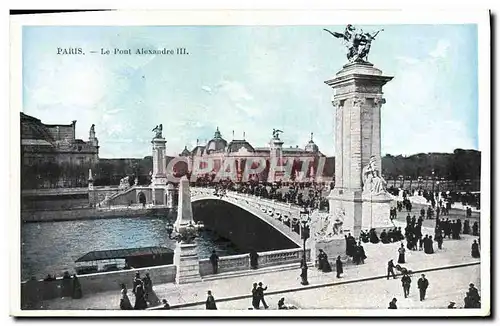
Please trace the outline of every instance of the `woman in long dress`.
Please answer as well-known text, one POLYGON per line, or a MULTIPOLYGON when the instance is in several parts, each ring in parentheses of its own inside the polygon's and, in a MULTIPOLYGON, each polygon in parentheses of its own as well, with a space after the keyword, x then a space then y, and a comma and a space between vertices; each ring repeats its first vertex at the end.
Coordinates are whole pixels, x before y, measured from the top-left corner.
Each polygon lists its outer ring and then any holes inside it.
POLYGON ((339 278, 341 277, 341 274, 343 274, 343 263, 342 263, 340 255, 337 257, 336 264, 336 277, 339 278))
POLYGON ((136 310, 143 310, 147 308, 147 303, 145 295, 146 294, 142 285, 143 284, 139 284, 136 288, 135 295, 136 298, 134 308, 136 310))
POLYGON ((121 284, 121 289, 120 308, 122 310, 132 310, 133 308, 131 304, 130 300, 127 293, 127 289, 125 284, 121 284))
POLYGON ((405 249, 403 244, 401 244, 401 246, 398 250, 399 254, 398 261, 399 264, 404 264, 405 262, 405 249))

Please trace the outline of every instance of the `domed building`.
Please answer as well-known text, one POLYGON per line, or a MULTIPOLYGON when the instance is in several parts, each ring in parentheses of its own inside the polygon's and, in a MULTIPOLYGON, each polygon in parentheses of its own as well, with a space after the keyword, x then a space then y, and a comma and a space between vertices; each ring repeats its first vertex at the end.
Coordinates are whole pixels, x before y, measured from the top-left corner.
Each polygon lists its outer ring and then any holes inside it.
POLYGON ((316 153, 320 151, 319 150, 318 146, 314 143, 313 138, 313 133, 311 133, 311 138, 307 145, 305 147, 305 151, 310 152, 316 153))
MULTIPOLYGON (((192 170, 203 170, 199 172, 205 176, 215 176, 226 163, 226 169, 230 168, 225 161, 230 158, 234 160, 237 172, 237 176, 240 181, 243 176, 243 173, 246 167, 251 166, 252 169, 256 169, 263 158, 266 163, 265 169, 260 173, 248 176, 254 181, 271 182, 280 181, 284 174, 270 172, 270 165, 274 155, 277 160, 277 164, 282 166, 286 165, 289 160, 293 160, 291 176, 292 181, 299 180, 306 182, 314 180, 319 181, 327 181, 322 178, 316 179, 317 169, 325 166, 326 156, 321 153, 318 146, 314 143, 311 132, 311 138, 304 148, 289 146, 290 147, 283 146, 283 142, 274 135, 267 147, 254 147, 249 142, 244 139, 233 139, 229 143, 223 138, 217 126, 213 139, 208 141, 206 145, 198 145, 191 150, 185 148, 179 156, 188 157, 189 165, 192 170), (213 168, 211 172, 207 173, 206 169, 208 165, 206 163, 210 158, 213 168), (307 162, 307 168, 303 168, 302 162, 307 162), (198 169, 193 168, 195 164, 198 164, 198 169), (251 163, 246 161, 250 159, 254 159, 251 163), (322 164, 320 158, 324 158, 322 164)), ((333 174, 321 172, 321 177, 333 174)))
POLYGON ((209 141, 205 147, 205 153, 208 154, 216 153, 225 151, 225 150, 227 146, 227 141, 223 139, 220 132, 218 126, 217 129, 214 135, 214 138, 209 141))

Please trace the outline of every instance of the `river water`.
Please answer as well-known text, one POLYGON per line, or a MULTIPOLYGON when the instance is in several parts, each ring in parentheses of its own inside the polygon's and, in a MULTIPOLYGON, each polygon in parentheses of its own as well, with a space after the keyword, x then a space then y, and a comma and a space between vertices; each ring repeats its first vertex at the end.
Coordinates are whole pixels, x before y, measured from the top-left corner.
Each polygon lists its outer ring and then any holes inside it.
MULTIPOLYGON (((48 274, 61 276, 65 270, 73 273, 75 265, 74 261, 88 252, 96 250, 106 250, 153 246, 160 246, 167 247, 173 250, 175 246, 175 241, 169 239, 166 230, 168 220, 160 218, 134 217, 130 218, 97 219, 91 220, 35 223, 26 223, 21 226, 21 279, 26 280, 33 275, 39 279, 44 277, 48 274)), ((214 248, 220 256, 242 253, 228 240, 219 238, 216 234, 209 231, 203 231, 198 239, 199 258, 208 258, 214 248)))

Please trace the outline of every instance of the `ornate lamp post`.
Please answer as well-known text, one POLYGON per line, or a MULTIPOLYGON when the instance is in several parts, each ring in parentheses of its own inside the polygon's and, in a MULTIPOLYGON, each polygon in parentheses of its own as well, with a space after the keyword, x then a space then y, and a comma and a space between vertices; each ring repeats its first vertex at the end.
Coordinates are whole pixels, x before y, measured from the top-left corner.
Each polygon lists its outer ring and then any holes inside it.
POLYGON ((434 197, 435 180, 435 172, 436 171, 432 170, 432 194, 434 197))
POLYGON ((301 271, 302 269, 301 278, 302 278, 301 283, 303 285, 307 285, 309 284, 307 275, 307 271, 308 267, 307 268, 306 249, 306 242, 309 237, 310 229, 308 224, 310 217, 310 213, 309 211, 305 206, 301 212, 300 211, 301 223, 301 236, 303 240, 303 256, 301 262, 301 271))

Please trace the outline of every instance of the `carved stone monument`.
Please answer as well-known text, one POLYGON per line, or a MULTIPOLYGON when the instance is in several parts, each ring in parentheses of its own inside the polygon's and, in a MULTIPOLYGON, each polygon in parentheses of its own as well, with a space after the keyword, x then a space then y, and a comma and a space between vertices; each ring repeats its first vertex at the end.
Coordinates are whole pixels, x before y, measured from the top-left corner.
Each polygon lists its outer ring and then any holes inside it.
POLYGON ((177 244, 174 253, 174 263, 177 267, 176 272, 176 283, 179 284, 197 282, 201 281, 198 256, 197 250, 197 246, 194 240, 194 224, 189 185, 189 181, 186 176, 181 178, 179 186, 179 201, 177 214, 177 219, 174 226, 175 230, 180 236, 180 240, 177 244))
MULTIPOLYGON (((394 77, 384 76, 381 71, 363 59, 368 55, 366 48, 361 52, 356 47, 356 42, 347 46, 351 53, 362 53, 353 60, 337 73, 334 79, 324 82, 334 89, 333 103, 336 118, 335 133, 335 187, 329 195, 330 211, 330 216, 338 215, 337 212, 342 211, 345 216, 343 223, 344 233, 352 233, 355 237, 359 236, 361 230, 373 228, 380 229, 392 226, 389 216, 391 198, 386 191, 385 184, 380 172, 381 162, 381 107, 385 102, 383 96, 382 87, 394 77)), ((354 39, 363 38, 358 34, 354 39)), ((352 26, 350 32, 356 31, 352 26)))

